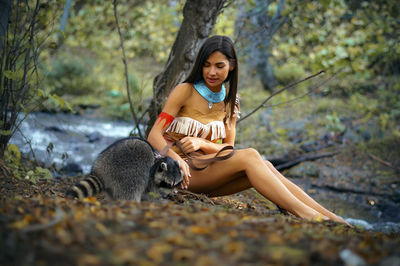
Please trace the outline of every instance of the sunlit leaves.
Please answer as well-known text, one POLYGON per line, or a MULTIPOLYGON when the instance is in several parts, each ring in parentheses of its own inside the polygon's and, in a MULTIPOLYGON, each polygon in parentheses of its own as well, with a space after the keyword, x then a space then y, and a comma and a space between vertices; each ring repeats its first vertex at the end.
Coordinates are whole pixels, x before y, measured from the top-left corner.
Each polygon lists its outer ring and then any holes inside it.
MULTIPOLYGON (((299 11, 290 13, 289 16, 291 20, 289 24, 284 26, 280 36, 275 38, 280 45, 285 38, 289 44, 291 39, 300 37, 305 39, 301 42, 297 42, 296 45, 301 47, 302 54, 296 58, 310 66, 312 71, 322 68, 331 67, 338 69, 346 65, 353 71, 360 72, 380 73, 380 67, 386 64, 390 64, 391 60, 400 57, 400 53, 391 53, 392 57, 387 57, 390 47, 389 43, 397 38, 392 31, 396 28, 390 8, 397 1, 385 1, 385 5, 381 5, 377 3, 364 1, 361 5, 353 8, 349 3, 339 0, 334 1, 307 1, 303 3, 296 4, 299 11), (380 64, 375 64, 373 68, 369 67, 374 60, 379 60, 380 64), (306 55, 313 54, 311 58, 306 55), (347 64, 342 60, 346 58, 347 64)), ((286 58, 293 58, 291 54, 286 52, 286 58)))
POLYGON ((15 71, 8 70, 4 70, 3 74, 5 74, 3 75, 9 79, 16 80, 17 80, 21 79, 24 73, 23 70, 15 71))
MULTIPOLYGON (((165 60, 168 55, 168 52, 173 42, 180 23, 180 13, 181 5, 175 5, 153 1, 144 1, 139 5, 134 5, 135 2, 125 1, 119 1, 117 11, 120 18, 120 24, 128 59, 143 54, 150 54, 156 58, 165 60)), ((113 14, 113 9, 110 1, 98 3, 89 3, 83 6, 78 13, 72 15, 68 23, 66 43, 73 46, 90 48, 99 53, 99 56, 104 56, 106 57, 110 55, 119 56, 119 41, 115 26, 115 20, 113 14), (103 49, 107 49, 109 53, 103 53, 103 49)))
POLYGON ((15 163, 19 163, 21 156, 21 154, 18 147, 14 144, 9 144, 7 147, 8 156, 9 156, 8 158, 15 163))

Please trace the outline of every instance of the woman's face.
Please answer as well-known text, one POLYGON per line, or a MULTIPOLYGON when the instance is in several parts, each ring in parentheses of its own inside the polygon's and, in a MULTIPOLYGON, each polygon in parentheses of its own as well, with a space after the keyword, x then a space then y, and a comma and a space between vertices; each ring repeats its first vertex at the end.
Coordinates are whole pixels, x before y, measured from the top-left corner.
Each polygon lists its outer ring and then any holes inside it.
POLYGON ((212 53, 205 62, 202 68, 203 76, 204 81, 207 87, 215 91, 219 91, 223 83, 228 76, 229 72, 234 69, 231 67, 229 61, 226 56, 222 53, 218 51, 212 53))

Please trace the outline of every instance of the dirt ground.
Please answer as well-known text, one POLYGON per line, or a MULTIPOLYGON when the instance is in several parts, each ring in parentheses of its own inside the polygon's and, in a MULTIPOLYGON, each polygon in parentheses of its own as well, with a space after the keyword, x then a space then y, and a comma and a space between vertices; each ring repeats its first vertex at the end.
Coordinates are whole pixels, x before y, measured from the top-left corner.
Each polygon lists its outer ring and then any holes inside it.
POLYGON ((106 200, 103 195, 79 201, 64 198, 64 192, 77 178, 65 178, 33 184, 2 175, 0 179, 0 265, 184 265, 361 265, 400 265, 400 233, 390 234, 368 231, 361 228, 352 228, 332 222, 309 222, 281 212, 271 203, 261 197, 253 189, 231 196, 213 198, 182 192, 175 193, 168 199, 155 199, 154 201, 138 203, 106 200))

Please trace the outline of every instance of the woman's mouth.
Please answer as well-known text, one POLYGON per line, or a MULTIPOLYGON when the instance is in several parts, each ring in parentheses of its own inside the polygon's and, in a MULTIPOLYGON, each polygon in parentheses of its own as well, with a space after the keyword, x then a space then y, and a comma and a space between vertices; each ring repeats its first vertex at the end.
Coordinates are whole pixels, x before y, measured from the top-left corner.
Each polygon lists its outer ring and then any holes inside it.
POLYGON ((212 78, 207 78, 207 82, 210 84, 216 84, 214 83, 218 82, 218 81, 217 77, 216 79, 212 78))

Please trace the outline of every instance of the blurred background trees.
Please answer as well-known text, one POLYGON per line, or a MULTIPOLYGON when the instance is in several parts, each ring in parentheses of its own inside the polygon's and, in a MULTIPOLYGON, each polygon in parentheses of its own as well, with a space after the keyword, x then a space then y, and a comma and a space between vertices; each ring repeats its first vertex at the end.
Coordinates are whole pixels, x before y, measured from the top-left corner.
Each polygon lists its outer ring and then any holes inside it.
MULTIPOLYGON (((148 0, 135 4, 127 0, 119 0, 118 13, 130 71, 129 82, 134 104, 145 123, 155 118, 161 102, 150 112, 148 108, 160 88, 159 84, 164 84, 160 98, 165 98, 171 86, 183 78, 176 73, 186 73, 195 49, 201 41, 210 34, 222 34, 230 36, 236 43, 241 63, 240 91, 243 95, 243 111, 250 109, 273 91, 287 84, 323 69, 329 74, 340 70, 339 76, 314 97, 321 97, 316 101, 320 106, 326 98, 332 103, 345 103, 349 109, 348 113, 331 105, 317 107, 331 117, 327 124, 345 116, 351 116, 355 119, 374 119, 377 124, 394 136, 400 136, 398 122, 400 118, 400 88, 399 7, 397 1, 391 0, 369 1, 356 0, 290 1, 279 0, 273 1, 244 0, 228 1, 211 1, 205 6, 208 10, 190 13, 189 9, 196 1, 182 1, 174 0, 162 1, 148 0), (184 61, 176 61, 173 72, 168 72, 167 79, 160 83, 160 76, 153 82, 156 76, 173 65, 171 58, 177 59, 177 53, 185 54, 184 61), (192 24, 196 16, 209 17, 203 24, 192 24), (193 31, 182 29, 186 25, 193 26, 193 31), (185 38, 194 41, 185 43, 185 38), (179 48, 186 43, 187 48, 179 48), (184 18, 185 10, 189 15, 184 18)), ((114 118, 131 119, 124 78, 119 38, 116 28, 111 1, 49 1, 40 1, 35 35, 41 45, 41 50, 28 45, 19 55, 26 56, 30 49, 40 52, 40 58, 36 57, 33 65, 38 74, 26 76, 27 84, 38 81, 33 90, 26 90, 31 95, 45 95, 44 102, 38 105, 41 109, 59 110, 67 108, 63 101, 67 101, 75 109, 91 107, 101 107, 102 113, 114 118), (60 20, 65 9, 69 10, 68 20, 60 20)), ((12 70, 4 64, 11 51, 3 47, 15 36, 2 30, 2 47, 1 91, 3 95, 7 91, 8 81, 14 81, 22 67, 12 70)), ((21 112, 28 107, 26 102, 5 106, 3 97, 3 120, 11 107, 21 112)), ((278 97, 276 101, 284 101, 306 90, 305 85, 292 92, 278 97)), ((7 136, 9 128, 2 126, 2 137, 7 136)), ((2 9, 2 26, 4 22, 6 9, 2 9)), ((32 4, 27 5, 30 12, 34 11, 32 4)), ((9 28, 14 20, 9 19, 9 28)), ((13 1, 20 4, 25 1, 13 1)))

